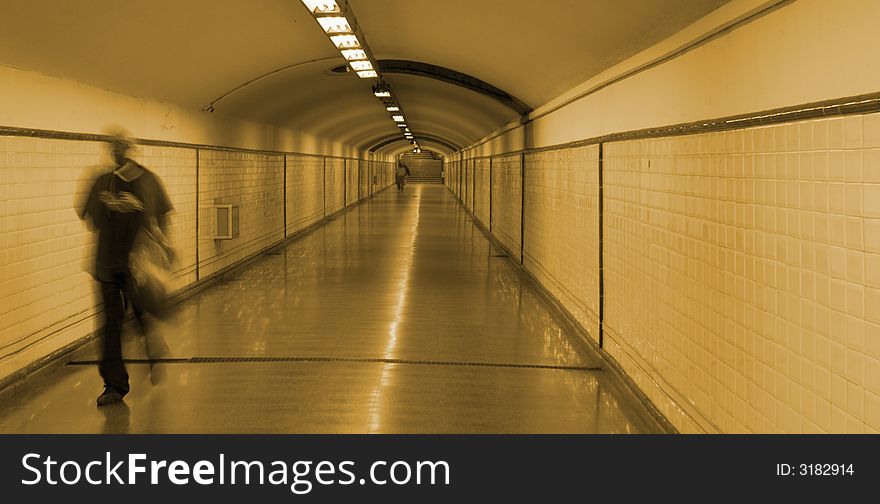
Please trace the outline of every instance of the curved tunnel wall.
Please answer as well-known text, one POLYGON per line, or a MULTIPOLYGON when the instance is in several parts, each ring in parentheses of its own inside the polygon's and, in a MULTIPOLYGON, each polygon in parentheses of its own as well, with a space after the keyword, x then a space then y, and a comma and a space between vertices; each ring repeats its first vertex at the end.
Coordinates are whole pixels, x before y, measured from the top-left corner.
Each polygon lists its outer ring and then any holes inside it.
POLYGON ((470 211, 484 181, 473 177, 473 165, 487 159, 491 163, 490 220, 474 215, 545 288, 631 378, 663 414, 682 432, 880 432, 880 128, 880 114, 865 112, 699 132, 683 136, 661 128, 691 120, 699 123, 729 114, 756 114, 780 107, 877 92, 878 70, 861 64, 879 49, 877 38, 864 40, 879 5, 864 0, 837 4, 806 0, 788 4, 672 59, 573 101, 562 99, 536 111, 532 121, 447 158, 447 185, 470 211), (656 127, 628 139, 602 136, 656 127), (835 71, 815 75, 816 60, 834 66, 835 71))

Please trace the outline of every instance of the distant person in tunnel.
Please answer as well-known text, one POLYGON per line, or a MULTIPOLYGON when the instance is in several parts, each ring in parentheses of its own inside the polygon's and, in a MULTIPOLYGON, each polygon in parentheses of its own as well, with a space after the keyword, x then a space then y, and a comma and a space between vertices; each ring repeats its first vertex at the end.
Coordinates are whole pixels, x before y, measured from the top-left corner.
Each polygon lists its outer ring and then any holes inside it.
POLYGON ((149 292, 142 271, 142 251, 147 249, 146 242, 157 245, 156 249, 165 254, 166 266, 173 260, 174 254, 165 237, 169 213, 173 207, 158 176, 128 157, 134 144, 126 132, 119 128, 113 128, 109 142, 110 153, 114 163, 113 170, 100 175, 93 183, 86 199, 78 209, 80 217, 90 221, 98 233, 96 257, 93 274, 100 284, 104 310, 104 328, 101 338, 101 356, 99 371, 104 383, 104 390, 97 399, 98 407, 119 402, 129 391, 129 378, 123 362, 121 337, 123 320, 130 304, 144 334, 147 354, 151 362, 150 380, 157 385, 162 379, 165 369, 156 363, 156 359, 167 355, 168 349, 162 336, 148 326, 149 322, 144 318, 147 312, 157 315, 164 300, 149 292), (136 264, 133 274, 132 263, 136 264))
POLYGON ((399 160, 397 165, 396 172, 396 182, 399 193, 400 191, 401 193, 406 182, 406 178, 411 175, 411 173, 407 165, 401 160, 399 160))

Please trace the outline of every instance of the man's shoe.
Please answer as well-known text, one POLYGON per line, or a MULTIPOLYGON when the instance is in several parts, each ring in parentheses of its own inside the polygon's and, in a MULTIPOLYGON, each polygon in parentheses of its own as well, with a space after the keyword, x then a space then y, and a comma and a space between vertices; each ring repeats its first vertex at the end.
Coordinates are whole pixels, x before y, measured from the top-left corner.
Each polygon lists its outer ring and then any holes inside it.
POLYGON ((112 387, 106 386, 104 392, 98 397, 96 402, 98 406, 103 406, 113 404, 120 402, 123 398, 123 394, 118 391, 112 387))

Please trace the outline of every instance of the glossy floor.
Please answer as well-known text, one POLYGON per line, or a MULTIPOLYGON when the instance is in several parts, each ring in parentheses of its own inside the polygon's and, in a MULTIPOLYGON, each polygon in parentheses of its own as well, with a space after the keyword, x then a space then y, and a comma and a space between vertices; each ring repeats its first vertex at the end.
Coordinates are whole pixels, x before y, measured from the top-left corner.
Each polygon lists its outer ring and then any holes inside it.
MULTIPOLYGON (((436 185, 409 185, 404 192, 387 191, 226 278, 182 303, 176 316, 156 327, 168 340, 173 361, 164 365, 168 375, 161 385, 151 386, 146 363, 129 363, 132 390, 123 403, 98 409, 93 401, 102 387, 90 354, 80 355, 77 361, 26 381, 0 399, 0 432, 340 433, 585 433, 627 433, 660 431, 643 407, 602 370, 598 359, 568 334, 564 325, 524 276, 490 242, 443 187, 436 185)), ((135 360, 144 358, 142 339, 129 327, 125 357, 135 360)))

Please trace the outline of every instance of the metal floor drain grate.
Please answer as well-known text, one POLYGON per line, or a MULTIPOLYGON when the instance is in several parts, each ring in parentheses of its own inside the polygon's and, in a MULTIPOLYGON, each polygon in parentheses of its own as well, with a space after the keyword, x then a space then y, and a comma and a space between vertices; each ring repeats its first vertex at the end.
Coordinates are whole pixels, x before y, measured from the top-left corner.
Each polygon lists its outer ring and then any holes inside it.
MULTIPOLYGON (((153 360, 147 359, 123 359, 123 362, 127 364, 142 364, 157 363, 180 364, 186 364, 190 363, 191 359, 184 359, 157 359, 153 360)), ((70 361, 65 365, 72 366, 98 365, 101 362, 97 360, 82 360, 80 361, 70 361)))
MULTIPOLYGON (((594 366, 577 366, 537 364, 503 363, 458 361, 444 361, 401 359, 327 357, 321 356, 307 357, 195 357, 187 359, 158 359, 152 362, 175 364, 245 363, 307 362, 337 362, 360 363, 378 363, 433 366, 478 367, 557 370, 570 371, 602 371, 602 367, 594 366)), ((92 360, 68 362, 68 365, 97 365, 100 361, 92 360)), ((125 359, 124 363, 143 364, 150 363, 150 359, 125 359)))

